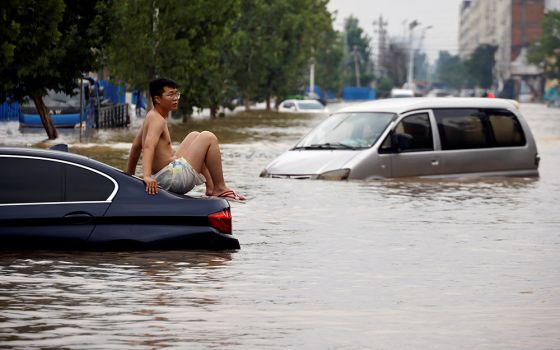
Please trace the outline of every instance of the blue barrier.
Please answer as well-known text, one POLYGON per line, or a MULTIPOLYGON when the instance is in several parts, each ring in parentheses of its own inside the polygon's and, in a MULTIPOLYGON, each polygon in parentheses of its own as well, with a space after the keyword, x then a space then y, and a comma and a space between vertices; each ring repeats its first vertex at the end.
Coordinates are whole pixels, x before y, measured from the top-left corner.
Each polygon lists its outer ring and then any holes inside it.
POLYGON ((376 92, 374 89, 365 87, 352 87, 348 86, 343 88, 343 100, 371 100, 376 99, 376 92))
POLYGON ((16 102, 12 103, 5 102, 1 104, 0 105, 0 121, 14 121, 19 120, 20 114, 20 107, 19 103, 16 102))
POLYGON ((116 104, 125 103, 126 96, 125 95, 125 84, 117 85, 105 80, 98 80, 99 86, 103 88, 103 97, 110 99, 112 103, 116 104))
MULTIPOLYGON (((318 96, 320 100, 325 101, 330 101, 334 99, 336 94, 332 91, 324 91, 319 87, 315 84, 313 92, 318 96)), ((307 95, 309 95, 310 90, 310 86, 306 86, 305 93, 307 95)))

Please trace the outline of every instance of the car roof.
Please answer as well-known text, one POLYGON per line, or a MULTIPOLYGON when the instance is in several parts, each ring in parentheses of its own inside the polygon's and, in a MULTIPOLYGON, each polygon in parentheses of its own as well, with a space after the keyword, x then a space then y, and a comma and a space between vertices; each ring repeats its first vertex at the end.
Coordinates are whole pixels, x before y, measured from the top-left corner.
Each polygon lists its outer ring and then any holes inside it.
POLYGON ((412 98, 384 99, 365 102, 342 108, 335 113, 354 112, 389 112, 398 114, 414 110, 425 109, 452 108, 485 108, 506 109, 512 111, 518 110, 517 102, 513 100, 494 98, 473 98, 469 97, 463 98, 455 98, 451 97, 441 98, 411 97, 412 98))
POLYGON ((106 173, 109 172, 116 172, 120 171, 106 164, 87 157, 85 156, 68 152, 48 149, 17 147, 0 147, 0 155, 14 155, 32 157, 38 157, 47 158, 71 162, 92 167, 98 170, 101 170, 106 173))

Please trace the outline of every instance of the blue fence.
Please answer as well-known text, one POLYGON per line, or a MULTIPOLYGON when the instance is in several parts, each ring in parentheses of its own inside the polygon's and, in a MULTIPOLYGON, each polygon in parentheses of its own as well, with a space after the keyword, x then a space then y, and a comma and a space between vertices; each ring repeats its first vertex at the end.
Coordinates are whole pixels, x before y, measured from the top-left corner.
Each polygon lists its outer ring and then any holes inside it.
POLYGON ((376 92, 373 88, 359 87, 352 87, 348 86, 343 88, 343 100, 371 100, 376 99, 376 92))
POLYGON ((125 103, 125 84, 117 85, 113 84, 108 81, 100 80, 98 85, 103 88, 103 93, 105 98, 109 98, 113 104, 118 104, 125 103))
MULTIPOLYGON (((336 94, 332 91, 324 91, 319 87, 315 84, 313 92, 318 96, 320 100, 326 101, 330 101, 334 99, 336 94)), ((309 95, 310 90, 310 86, 306 86, 305 93, 307 95, 309 95)))
POLYGON ((11 103, 5 102, 1 104, 0 105, 0 121, 14 121, 19 120, 20 112, 20 107, 19 103, 11 103))

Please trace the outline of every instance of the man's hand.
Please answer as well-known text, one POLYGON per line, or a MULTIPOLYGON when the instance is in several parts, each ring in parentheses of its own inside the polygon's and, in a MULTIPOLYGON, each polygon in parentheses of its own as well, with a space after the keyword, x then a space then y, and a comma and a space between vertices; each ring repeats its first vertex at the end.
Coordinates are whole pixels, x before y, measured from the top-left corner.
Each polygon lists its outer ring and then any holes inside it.
POLYGON ((146 192, 151 195, 156 195, 158 192, 158 185, 156 180, 150 177, 144 177, 144 181, 146 185, 146 192))

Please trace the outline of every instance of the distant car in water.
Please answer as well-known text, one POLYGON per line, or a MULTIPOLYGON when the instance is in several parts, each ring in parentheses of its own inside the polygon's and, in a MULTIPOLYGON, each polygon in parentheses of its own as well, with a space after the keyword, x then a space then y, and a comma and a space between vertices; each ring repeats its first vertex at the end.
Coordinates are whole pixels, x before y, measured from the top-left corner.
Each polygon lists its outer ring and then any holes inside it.
POLYGON ((390 93, 390 98, 403 98, 414 97, 415 95, 413 90, 409 89, 405 89, 393 88, 390 93))
POLYGON ((300 100, 290 99, 284 101, 280 103, 279 108, 279 112, 298 113, 328 113, 328 108, 316 100, 300 100))
POLYGON ((261 173, 262 177, 334 180, 388 178, 415 176, 442 177, 485 176, 538 176, 539 157, 534 139, 528 125, 519 112, 516 102, 511 100, 480 98, 452 98, 416 98, 380 100, 358 104, 344 108, 331 115, 300 140, 294 147, 271 162, 261 173))
POLYGON ((94 249, 125 250, 148 249, 239 249, 239 242, 232 235, 230 206, 226 200, 215 198, 196 198, 170 193, 160 188, 157 195, 147 194, 142 180, 103 163, 82 156, 61 151, 25 148, 0 148, 0 168, 4 170, 0 180, 0 249, 50 249, 73 250, 94 249))

